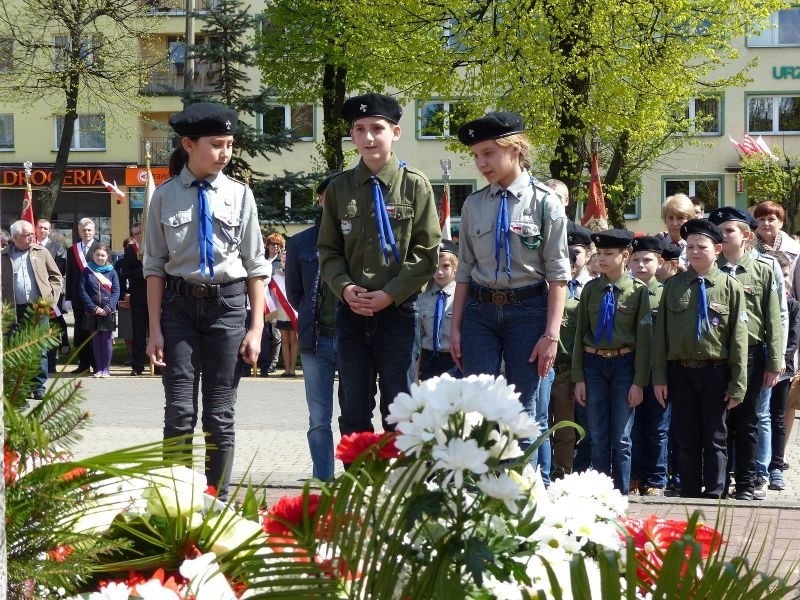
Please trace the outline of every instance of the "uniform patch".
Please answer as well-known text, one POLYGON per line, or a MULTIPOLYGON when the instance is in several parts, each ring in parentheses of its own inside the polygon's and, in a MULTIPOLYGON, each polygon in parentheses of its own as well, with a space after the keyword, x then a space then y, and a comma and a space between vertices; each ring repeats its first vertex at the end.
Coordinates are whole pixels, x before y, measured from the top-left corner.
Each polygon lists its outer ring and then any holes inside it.
POLYGON ((748 318, 747 313, 746 311, 742 311, 741 313, 740 311, 739 320, 740 322, 744 323, 748 322, 748 318))
POLYGON ((535 236, 539 234, 539 227, 533 223, 517 222, 512 222, 510 225, 510 230, 514 233, 522 237, 530 237, 535 236))
POLYGON ((345 219, 341 220, 341 230, 344 235, 347 235, 351 233, 352 229, 352 222, 349 220, 343 220, 345 219))
POLYGON ((395 217, 395 215, 397 211, 397 207, 393 205, 386 205, 386 209, 387 215, 391 218, 395 217))
POLYGON ((710 319, 711 326, 717 327, 719 326, 721 322, 719 318, 715 316, 710 319))
POLYGON ((652 317, 649 313, 640 320, 639 324, 643 326, 648 326, 652 325, 652 317))

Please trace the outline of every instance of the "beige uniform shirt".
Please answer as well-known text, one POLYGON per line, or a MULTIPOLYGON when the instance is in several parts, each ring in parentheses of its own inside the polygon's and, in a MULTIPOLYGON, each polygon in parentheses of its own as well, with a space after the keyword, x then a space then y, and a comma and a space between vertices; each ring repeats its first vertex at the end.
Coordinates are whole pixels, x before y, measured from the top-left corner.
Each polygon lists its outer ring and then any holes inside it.
POLYGON ((450 331, 453 308, 453 298, 456 285, 455 280, 441 289, 435 281, 431 281, 427 288, 420 295, 418 301, 420 325, 420 333, 421 347, 426 350, 433 350, 433 338, 435 309, 438 297, 438 292, 442 289, 447 293, 441 327, 439 334, 440 344, 439 351, 448 351, 450 347, 450 331))
POLYGON ((496 278, 495 233, 502 188, 495 183, 471 194, 462 206, 459 248, 459 263, 455 280, 460 283, 469 283, 471 279, 482 286, 497 289, 512 289, 547 281, 568 281, 571 277, 567 245, 567 220, 562 202, 552 190, 535 180, 531 184, 531 176, 526 170, 509 185, 507 198, 510 228, 511 273, 506 273, 505 248, 501 248, 499 260, 500 269, 496 278), (536 248, 527 247, 540 238, 541 244, 536 248))
MULTIPOLYGON (((196 178, 185 166, 179 176, 171 178, 156 189, 148 209, 144 248, 144 276, 177 277, 192 283, 209 282, 209 272, 204 279, 200 272, 198 196, 198 187, 192 185, 196 178)), ((270 267, 264 255, 264 248, 254 198, 249 187, 220 173, 205 179, 211 185, 206 191, 213 216, 214 268, 213 283, 225 283, 240 279, 270 276, 270 267)))

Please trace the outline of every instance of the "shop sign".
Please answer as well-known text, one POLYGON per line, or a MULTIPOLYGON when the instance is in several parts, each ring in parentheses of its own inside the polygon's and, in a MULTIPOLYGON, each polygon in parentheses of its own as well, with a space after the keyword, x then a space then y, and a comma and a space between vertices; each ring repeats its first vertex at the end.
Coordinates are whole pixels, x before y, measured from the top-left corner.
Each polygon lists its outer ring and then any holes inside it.
MULTIPOLYGON (((125 185, 135 187, 145 187, 147 184, 147 171, 145 167, 126 167, 125 172, 125 177, 124 181, 125 185)), ((168 167, 152 167, 151 170, 156 187, 170 178, 168 167)))
POLYGON ((774 79, 800 79, 800 66, 792 66, 785 65, 781 66, 772 66, 772 75, 774 79))
MULTIPOLYGON (((85 167, 71 167, 66 170, 63 187, 103 187, 102 181, 113 181, 122 177, 122 169, 118 167, 103 167, 87 166, 85 167)), ((23 167, 7 167, 0 167, 0 180, 5 187, 25 187, 25 171, 23 167)), ((30 182, 33 187, 41 187, 49 185, 52 181, 53 167, 42 167, 31 170, 30 182)))

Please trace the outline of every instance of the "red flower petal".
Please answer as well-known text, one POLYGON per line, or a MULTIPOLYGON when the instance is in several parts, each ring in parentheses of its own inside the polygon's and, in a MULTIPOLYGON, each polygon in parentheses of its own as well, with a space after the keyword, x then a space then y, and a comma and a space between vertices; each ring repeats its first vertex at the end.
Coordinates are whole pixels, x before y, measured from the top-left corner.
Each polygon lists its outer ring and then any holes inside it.
POLYGON ((353 433, 343 436, 337 447, 335 456, 345 464, 349 464, 354 462, 366 452, 385 460, 398 457, 400 453, 395 444, 396 432, 389 432, 378 434, 369 431, 353 433))
MULTIPOLYGON (((271 507, 263 521, 263 528, 266 533, 272 535, 283 535, 291 533, 291 527, 300 525, 303 521, 306 501, 302 495, 292 497, 286 496, 281 498, 276 504, 271 507)), ((309 494, 307 502, 307 517, 312 519, 315 515, 320 501, 320 494, 309 494)))

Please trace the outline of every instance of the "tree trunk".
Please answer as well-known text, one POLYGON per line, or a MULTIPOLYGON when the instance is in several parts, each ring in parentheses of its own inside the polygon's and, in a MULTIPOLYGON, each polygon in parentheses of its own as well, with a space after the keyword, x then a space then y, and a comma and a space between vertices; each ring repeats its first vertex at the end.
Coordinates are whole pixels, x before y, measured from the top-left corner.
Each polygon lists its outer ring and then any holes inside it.
POLYGON ((345 99, 347 71, 346 67, 325 63, 323 77, 323 93, 322 97, 323 113, 323 123, 324 157, 329 171, 340 170, 344 168, 344 155, 342 143, 343 132, 341 122, 342 105, 345 99))
POLYGON ((612 158, 603 180, 604 192, 610 227, 625 229, 624 206, 629 202, 630 190, 625 185, 620 193, 614 195, 607 193, 608 189, 619 181, 621 173, 625 165, 625 161, 629 150, 630 132, 625 129, 621 134, 613 150, 612 158))

